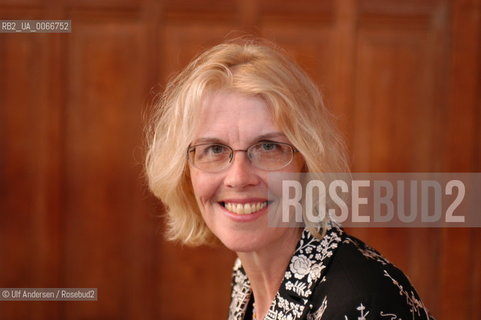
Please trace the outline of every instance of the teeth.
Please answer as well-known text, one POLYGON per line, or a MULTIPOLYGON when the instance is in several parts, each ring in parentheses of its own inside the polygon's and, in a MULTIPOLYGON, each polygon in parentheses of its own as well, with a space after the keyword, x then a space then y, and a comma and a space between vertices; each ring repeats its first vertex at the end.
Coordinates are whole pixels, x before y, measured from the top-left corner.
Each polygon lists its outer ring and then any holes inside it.
POLYGON ((249 214, 256 212, 266 207, 267 205, 267 200, 266 202, 250 203, 243 204, 237 203, 227 203, 227 201, 224 205, 227 210, 234 213, 242 215, 249 214))

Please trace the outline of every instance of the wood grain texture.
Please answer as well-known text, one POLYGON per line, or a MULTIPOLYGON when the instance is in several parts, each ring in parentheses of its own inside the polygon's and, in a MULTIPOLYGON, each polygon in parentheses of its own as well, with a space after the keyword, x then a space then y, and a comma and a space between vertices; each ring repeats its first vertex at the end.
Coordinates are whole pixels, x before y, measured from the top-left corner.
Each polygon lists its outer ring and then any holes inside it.
MULTIPOLYGON (((52 74, 44 63, 52 57, 52 44, 46 36, 25 35, 21 37, 14 35, 2 35, 0 50, 0 117, 1 121, 0 130, 0 178, 1 182, 0 201, 0 259, 1 263, 0 282, 2 287, 48 287, 56 284, 56 274, 51 271, 56 269, 58 237, 58 207, 52 197, 56 193, 58 181, 57 168, 58 160, 53 143, 56 137, 57 109, 48 107, 52 101, 51 92, 48 84, 52 74)), ((2 315, 9 319, 19 319, 27 317, 28 311, 22 305, 7 302, 8 308, 2 309, 2 315)), ((46 316, 53 316, 57 313, 45 303, 36 305, 31 308, 46 316)))
POLYGON ((63 195, 65 212, 63 231, 62 255, 65 260, 62 282, 68 287, 86 286, 96 287, 107 296, 97 303, 64 308, 65 317, 90 317, 117 318, 120 309, 124 316, 133 317, 142 309, 137 304, 148 304, 153 298, 153 288, 146 286, 153 275, 145 271, 154 258, 140 254, 145 250, 153 249, 152 235, 148 231, 154 228, 146 228, 149 218, 145 212, 139 211, 139 202, 143 192, 140 183, 142 162, 135 150, 141 141, 141 115, 139 111, 147 89, 145 83, 146 67, 138 63, 145 59, 146 50, 143 25, 133 21, 108 21, 100 26, 88 23, 78 25, 70 40, 68 49, 69 55, 69 93, 65 115, 65 171, 63 195))
MULTIPOLYGON (((479 147, 480 95, 481 81, 479 72, 480 68, 481 34, 481 1, 477 0, 467 1, 462 0, 452 4, 452 40, 451 63, 448 104, 445 116, 444 146, 443 150, 444 170, 448 171, 459 172, 479 171, 479 147)), ((476 319, 480 309, 479 300, 474 299, 479 296, 479 239, 480 229, 451 230, 443 230, 441 260, 440 314, 447 319, 453 318, 476 319)))
MULTIPOLYGON (((165 86, 167 80, 203 50, 228 38, 245 33, 260 35, 274 41, 294 57, 319 86, 347 141, 354 171, 439 172, 473 172, 481 169, 481 0, 345 0, 299 0, 294 2, 267 0, 179 0, 65 0, 0 0, 2 19, 17 19, 27 16, 32 19, 63 18, 73 20, 72 34, 0 35, 0 287, 95 287, 99 289, 99 301, 92 303, 1 303, 0 319, 225 319, 229 302, 230 272, 235 255, 223 248, 187 248, 163 240, 163 207, 147 192, 142 172, 143 152, 143 128, 150 98, 165 86)), ((437 319, 479 319, 481 315, 481 232, 477 229, 349 229, 352 233, 379 250, 390 260, 406 272, 437 319)))

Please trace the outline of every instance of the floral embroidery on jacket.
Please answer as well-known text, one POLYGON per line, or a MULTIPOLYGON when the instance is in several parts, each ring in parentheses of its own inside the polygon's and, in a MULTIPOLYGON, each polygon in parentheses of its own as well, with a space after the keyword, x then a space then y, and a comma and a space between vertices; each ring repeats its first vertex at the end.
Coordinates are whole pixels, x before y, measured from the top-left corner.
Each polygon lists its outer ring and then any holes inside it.
MULTIPOLYGON (((265 319, 269 320, 292 319, 298 319, 302 316, 304 309, 309 297, 312 293, 312 288, 320 278, 326 266, 324 262, 332 256, 333 252, 341 241, 342 230, 336 226, 330 228, 324 237, 320 240, 314 237, 307 229, 303 231, 299 242, 284 277, 284 280, 279 291, 270 307, 265 319)), ((230 307, 229 319, 242 319, 250 298, 250 285, 238 258, 237 258, 234 269, 232 299, 230 307), (241 281, 240 285, 237 281, 241 281)))
MULTIPOLYGON (((406 319, 428 320, 433 319, 425 308, 417 294, 403 274, 376 251, 370 248, 361 241, 349 236, 336 224, 330 223, 324 237, 319 239, 312 235, 306 228, 303 232, 294 253, 288 265, 281 284, 264 320, 293 320, 297 319, 314 320, 343 319, 349 320, 406 319), (338 257, 337 262, 333 264, 333 257, 338 257), (360 266, 368 269, 362 269, 368 271, 359 271, 360 266), (354 293, 348 288, 353 285, 354 293), (352 278, 346 282, 346 276, 352 278), (340 271, 335 269, 341 265, 340 271)), ((229 320, 244 320, 252 295, 249 281, 239 259, 237 259, 233 271, 232 297, 229 314, 229 320)))

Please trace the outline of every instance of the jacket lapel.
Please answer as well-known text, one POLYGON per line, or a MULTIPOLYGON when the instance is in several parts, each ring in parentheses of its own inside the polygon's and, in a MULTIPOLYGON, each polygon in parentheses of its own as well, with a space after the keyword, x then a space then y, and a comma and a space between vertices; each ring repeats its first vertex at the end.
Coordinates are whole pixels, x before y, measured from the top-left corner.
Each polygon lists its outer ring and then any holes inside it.
MULTIPOLYGON (((280 287, 265 318, 267 320, 290 320, 305 319, 312 306, 308 304, 311 294, 318 283, 325 280, 324 277, 330 260, 336 249, 342 240, 342 230, 336 225, 330 224, 325 235, 322 239, 317 239, 306 228, 302 233, 301 238, 291 259, 286 271, 280 287)), ((243 269, 239 259, 237 259, 234 269, 233 279, 232 298, 229 317, 230 320, 243 320, 251 295, 250 283, 243 269)))
POLYGON ((243 320, 252 292, 250 287, 250 283, 244 270, 242 266, 239 258, 237 258, 234 265, 232 282, 232 286, 231 301, 229 313, 229 320, 243 320))

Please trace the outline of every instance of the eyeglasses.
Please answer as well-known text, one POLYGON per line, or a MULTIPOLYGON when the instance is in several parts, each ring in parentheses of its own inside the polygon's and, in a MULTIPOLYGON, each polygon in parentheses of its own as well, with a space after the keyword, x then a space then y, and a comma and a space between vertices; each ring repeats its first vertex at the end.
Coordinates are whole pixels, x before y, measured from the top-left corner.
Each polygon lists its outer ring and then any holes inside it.
POLYGON ((200 170, 212 173, 219 172, 227 168, 233 163, 235 152, 245 152, 252 165, 261 170, 272 171, 282 169, 291 163, 294 157, 294 153, 299 152, 291 145, 286 143, 274 142, 260 142, 252 145, 244 150, 241 149, 235 150, 226 145, 220 144, 200 144, 189 147, 187 151, 188 159, 191 165, 200 170))

